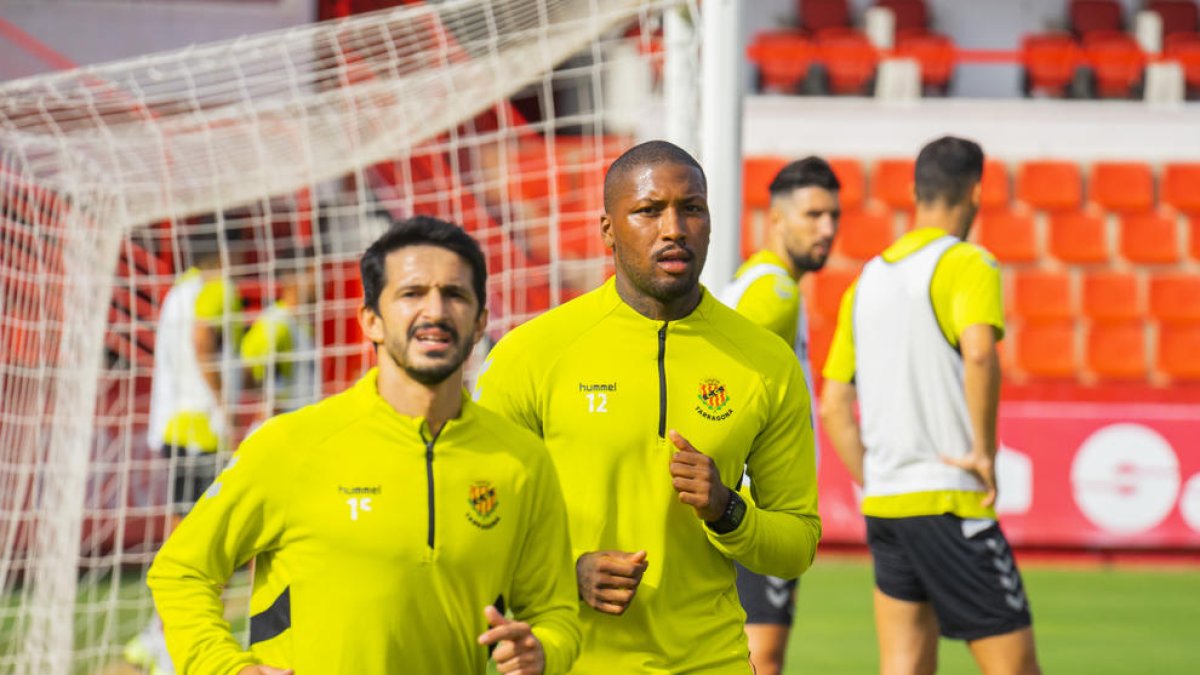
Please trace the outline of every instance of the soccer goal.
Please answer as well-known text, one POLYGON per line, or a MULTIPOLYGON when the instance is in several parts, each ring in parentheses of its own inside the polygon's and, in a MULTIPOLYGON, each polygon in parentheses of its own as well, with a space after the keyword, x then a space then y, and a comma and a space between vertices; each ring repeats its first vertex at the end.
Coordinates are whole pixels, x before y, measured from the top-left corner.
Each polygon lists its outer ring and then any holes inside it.
MULTIPOLYGON (((164 297, 192 268, 206 266, 230 291, 217 315, 221 346, 216 367, 227 424, 218 429, 219 451, 228 454, 255 423, 273 413, 346 387, 371 364, 354 316, 361 299, 356 263, 363 248, 393 220, 428 213, 459 223, 484 243, 489 263, 490 337, 593 287, 609 273, 598 227, 604 169, 662 111, 664 14, 695 15, 695 3, 682 0, 455 0, 411 6, 0 85, 0 673, 104 673, 153 612, 143 575, 164 535, 171 511, 169 484, 177 469, 148 437, 155 362, 180 335, 158 328, 164 297), (248 355, 239 346, 257 320, 285 305, 297 335, 248 355), (275 376, 305 366, 313 373, 298 386, 275 376)), ((228 616, 236 626, 245 613, 245 591, 228 593, 228 616)), ((683 48, 698 51, 699 31, 683 48)))

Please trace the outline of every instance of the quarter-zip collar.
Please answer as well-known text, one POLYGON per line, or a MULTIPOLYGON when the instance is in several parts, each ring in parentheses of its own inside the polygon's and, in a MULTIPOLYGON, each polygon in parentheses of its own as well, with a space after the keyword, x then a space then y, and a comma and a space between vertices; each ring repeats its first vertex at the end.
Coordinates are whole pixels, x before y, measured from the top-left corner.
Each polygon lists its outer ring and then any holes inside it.
POLYGON ((705 322, 709 319, 713 306, 717 301, 709 291, 702 284, 701 289, 701 300, 695 309, 684 317, 667 322, 657 319, 652 319, 644 316, 622 300, 615 287, 615 277, 610 277, 600 289, 602 305, 613 315, 636 320, 642 322, 647 326, 647 330, 658 331, 664 323, 669 324, 672 333, 678 328, 688 328, 705 322))
MULTIPOLYGON (((392 428, 406 436, 417 436, 423 444, 433 440, 434 436, 425 417, 416 417, 405 415, 395 410, 378 392, 378 368, 372 368, 352 387, 352 394, 356 402, 366 407, 378 408, 376 418, 387 427, 392 428)), ((469 422, 476 415, 475 406, 466 389, 461 389, 460 394, 461 407, 458 416, 447 420, 437 435, 441 439, 454 428, 469 422)))

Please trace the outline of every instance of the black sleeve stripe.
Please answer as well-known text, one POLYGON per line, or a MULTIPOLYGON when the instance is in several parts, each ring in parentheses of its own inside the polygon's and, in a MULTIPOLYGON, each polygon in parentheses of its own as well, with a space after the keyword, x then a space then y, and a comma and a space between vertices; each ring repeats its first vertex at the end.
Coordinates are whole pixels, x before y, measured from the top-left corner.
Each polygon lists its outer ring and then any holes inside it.
POLYGON ((250 618, 250 644, 254 644, 272 639, 290 628, 291 624, 290 607, 290 587, 287 587, 269 608, 250 618))

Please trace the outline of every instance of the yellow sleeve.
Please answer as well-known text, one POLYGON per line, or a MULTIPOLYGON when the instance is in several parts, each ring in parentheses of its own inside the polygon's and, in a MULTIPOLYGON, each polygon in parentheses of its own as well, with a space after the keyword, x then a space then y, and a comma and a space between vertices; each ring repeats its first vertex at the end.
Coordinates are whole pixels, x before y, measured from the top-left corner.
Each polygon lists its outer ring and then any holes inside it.
POLYGON ((738 528, 726 534, 717 534, 705 527, 708 538, 718 550, 757 573, 793 579, 807 570, 813 561, 821 533, 821 524, 818 512, 814 435, 809 394, 798 360, 789 359, 787 371, 779 385, 768 390, 767 426, 761 431, 750 450, 746 463, 753 501, 748 501, 746 515, 738 528))
POLYGON ((840 304, 836 327, 822 373, 825 378, 845 383, 853 383, 856 372, 855 351, 853 323, 854 300, 857 283, 857 278, 845 291, 840 304))
POLYGON ((268 363, 275 361, 277 368, 283 369, 291 365, 290 361, 278 362, 279 355, 290 353, 293 347, 293 338, 288 323, 265 315, 255 321, 242 339, 240 347, 243 361, 248 364, 255 381, 262 382, 266 375, 268 363))
POLYGON ((1003 336, 1005 327, 1000 270, 996 259, 983 248, 967 243, 960 243, 950 248, 939 263, 931 280, 931 298, 940 327, 950 344, 957 346, 964 330, 972 325, 983 324, 992 325, 996 330, 997 340, 1003 336))
POLYGON ((540 438, 544 437, 538 399, 534 363, 527 361, 533 356, 538 356, 537 350, 524 350, 512 339, 522 334, 514 330, 494 345, 476 377, 473 395, 474 400, 489 409, 531 431, 540 438))
POLYGON ((215 322, 221 322, 227 312, 237 312, 241 310, 241 301, 233 284, 227 280, 221 279, 213 279, 206 282, 202 287, 195 301, 195 316, 199 319, 215 322))
POLYGON ((556 472, 547 452, 541 449, 541 458, 531 469, 531 478, 537 487, 533 492, 530 513, 524 520, 528 525, 517 561, 510 598, 512 611, 517 620, 529 623, 542 645, 545 657, 545 674, 552 675, 567 673, 574 662, 580 647, 579 601, 570 541, 566 506, 556 472))
POLYGON ((286 510, 282 495, 291 478, 282 475, 272 447, 287 447, 274 422, 267 423, 243 443, 237 454, 167 540, 148 571, 147 582, 162 620, 168 649, 177 671, 183 675, 229 675, 258 660, 240 647, 224 617, 221 589, 235 570, 261 552, 276 548, 283 532, 286 510))
POLYGON ((738 301, 736 311, 758 324, 778 335, 789 345, 795 345, 799 308, 799 295, 796 283, 789 278, 774 274, 767 274, 753 282, 738 301))

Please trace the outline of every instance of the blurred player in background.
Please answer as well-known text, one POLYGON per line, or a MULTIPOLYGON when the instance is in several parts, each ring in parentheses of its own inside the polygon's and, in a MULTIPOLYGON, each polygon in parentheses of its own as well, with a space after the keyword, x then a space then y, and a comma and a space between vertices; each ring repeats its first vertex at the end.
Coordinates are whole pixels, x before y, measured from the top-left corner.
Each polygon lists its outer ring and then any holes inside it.
POLYGON ((584 638, 576 673, 751 673, 742 611, 738 603, 733 559, 760 573, 796 578, 812 563, 819 536, 809 395, 798 362, 783 341, 715 300, 697 281, 707 255, 710 227, 705 176, 696 160, 674 144, 653 140, 630 149, 613 163, 606 176, 601 234, 614 256, 616 275, 602 286, 515 329, 496 343, 475 387, 478 400, 544 437, 555 463, 568 501, 584 638), (752 475, 753 504, 736 494, 744 471, 752 475))
POLYGON ((864 486, 863 510, 875 573, 875 618, 883 673, 932 673, 936 671, 938 635, 967 641, 980 670, 990 674, 1038 673, 1030 611, 1019 572, 995 514, 995 464, 1000 373, 996 344, 1004 330, 999 267, 987 250, 965 242, 978 209, 984 153, 975 142, 946 136, 923 147, 915 166, 916 227, 867 264, 844 297, 824 376, 821 411, 825 428, 852 477, 864 486), (853 413, 856 400, 861 416, 861 428, 853 413))
MULTIPOLYGON (((828 257, 837 231, 840 214, 838 179, 826 161, 816 156, 788 163, 775 177, 769 187, 771 198, 768 218, 766 247, 749 257, 736 272, 733 282, 723 290, 720 300, 743 315, 780 336, 793 347, 811 393, 813 384, 808 353, 808 327, 799 282, 807 272, 821 270, 828 257)), ((776 675, 782 671, 790 626, 793 620, 795 596, 798 580, 756 574, 737 563, 737 584, 740 601, 747 614, 746 627, 752 661, 757 675, 776 675)), ((814 432, 814 450, 817 436, 814 432)))
MULTIPOLYGON (((242 303, 236 288, 224 270, 223 259, 233 262, 239 253, 229 247, 229 232, 223 219, 215 223, 190 225, 199 232, 185 240, 193 265, 182 274, 162 300, 156 332, 148 437, 150 448, 158 448, 170 462, 172 514, 168 535, 212 482, 223 459, 220 452, 230 448, 231 405, 237 399, 241 377, 236 358, 242 332, 241 315, 242 303)), ((156 615, 145 630, 124 646, 125 660, 152 673, 174 673, 163 639, 161 623, 156 615)))
POLYGON ((580 647, 577 605, 565 506, 551 460, 536 436, 472 402, 462 388, 463 365, 485 326, 486 263, 478 244, 456 225, 420 215, 391 228, 368 248, 361 261, 365 302, 358 315, 365 335, 376 347, 378 365, 347 391, 295 412, 274 417, 251 436, 157 555, 147 579, 164 621, 171 654, 183 673, 265 675, 281 673, 485 673, 489 649, 501 673, 565 673, 580 647), (242 649, 223 618, 220 589, 237 566, 256 558, 248 651, 242 649))
POLYGON ((259 416, 263 418, 294 410, 317 401, 321 395, 317 374, 317 355, 314 333, 313 308, 317 298, 316 261, 310 246, 286 246, 274 260, 274 276, 278 289, 276 300, 264 309, 248 330, 241 342, 241 355, 255 385, 261 388, 265 406, 259 416))

